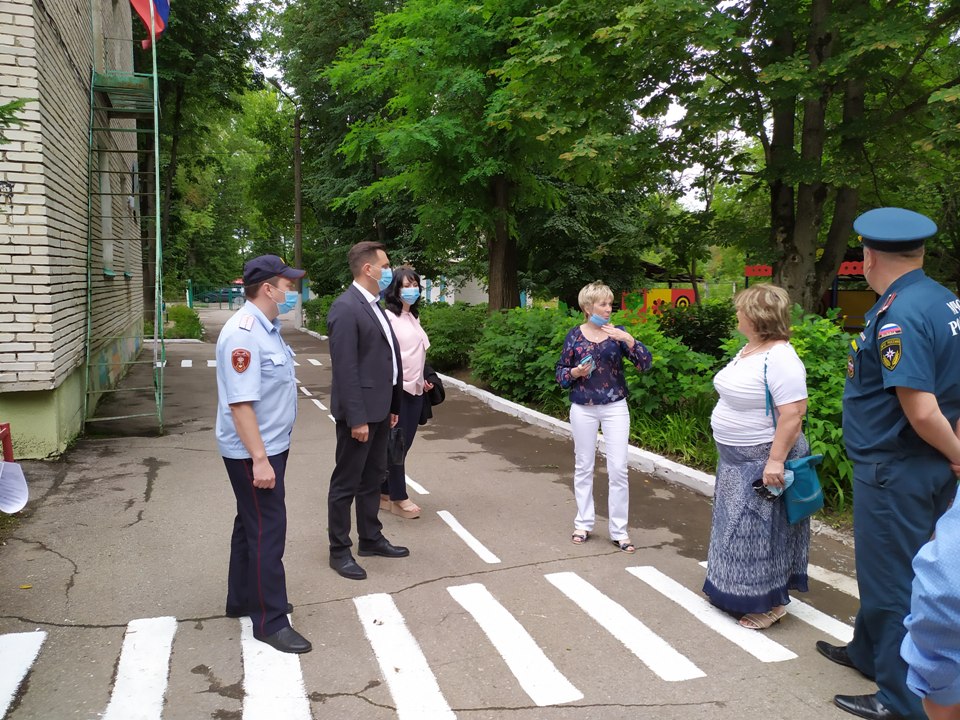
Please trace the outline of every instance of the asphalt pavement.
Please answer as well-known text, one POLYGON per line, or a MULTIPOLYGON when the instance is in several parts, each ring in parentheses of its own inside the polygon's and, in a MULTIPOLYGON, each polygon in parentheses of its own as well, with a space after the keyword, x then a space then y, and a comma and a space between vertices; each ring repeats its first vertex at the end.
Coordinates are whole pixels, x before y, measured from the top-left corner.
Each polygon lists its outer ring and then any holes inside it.
MULTIPOLYGON (((790 616, 764 634, 742 629, 707 605, 701 592, 711 513, 710 498, 631 470, 630 532, 638 553, 621 554, 606 537, 606 480, 602 457, 597 463, 595 535, 582 547, 571 544, 573 441, 494 410, 452 386, 430 425, 421 428, 407 462, 412 499, 424 509, 416 521, 383 515, 385 537, 412 550, 409 559, 358 558, 370 577, 361 582, 342 579, 327 567, 326 496, 336 443, 329 407, 331 373, 326 341, 287 327, 284 335, 297 354, 300 398, 287 473, 288 540, 285 562, 293 625, 313 643, 314 651, 302 656, 283 655, 250 638, 249 621, 224 617, 225 586, 234 500, 213 435, 216 396, 214 340, 229 312, 207 309, 203 315, 209 342, 167 344, 165 433, 158 437, 142 419, 99 427, 57 461, 24 463, 32 495, 25 520, 0 550, 0 719, 221 720, 391 719, 428 720, 443 718, 533 719, 844 718, 831 704, 833 694, 873 693, 875 686, 817 655, 814 641, 845 642, 857 607, 852 550, 832 537, 814 537, 811 554, 811 590, 789 606, 790 616)), ((143 398, 116 401, 129 410, 150 403, 143 398)))

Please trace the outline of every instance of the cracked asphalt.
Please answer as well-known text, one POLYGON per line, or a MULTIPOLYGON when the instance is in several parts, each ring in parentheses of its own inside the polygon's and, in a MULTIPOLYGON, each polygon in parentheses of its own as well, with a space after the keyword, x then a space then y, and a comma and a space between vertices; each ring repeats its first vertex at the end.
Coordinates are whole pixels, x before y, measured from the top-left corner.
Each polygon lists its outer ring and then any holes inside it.
MULTIPOLYGON (((766 634, 798 656, 784 662, 761 662, 704 625, 676 603, 625 571, 630 567, 651 566, 699 594, 709 532, 710 500, 631 470, 631 536, 639 551, 631 556, 618 552, 606 538, 604 462, 597 460, 597 532, 585 546, 572 545, 572 441, 498 413, 455 389, 416 438, 406 472, 430 492, 410 495, 425 511, 417 521, 384 516, 385 536, 412 549, 409 559, 357 558, 370 574, 363 582, 343 580, 327 567, 326 494, 335 446, 333 423, 313 400, 329 406, 330 369, 326 342, 286 327, 285 336, 298 355, 297 375, 303 387, 287 475, 288 541, 285 562, 294 626, 314 643, 314 651, 300 658, 304 686, 313 718, 396 718, 396 704, 351 601, 362 595, 385 592, 393 599, 424 655, 446 701, 458 717, 500 719, 706 719, 844 717, 831 703, 834 693, 872 693, 875 687, 854 673, 829 664, 814 651, 814 642, 828 636, 791 616, 766 634), (584 699, 541 708, 531 700, 473 617, 451 597, 447 587, 480 583, 510 612, 584 699), (574 572, 621 606, 698 666, 706 677, 676 682, 663 681, 621 643, 546 580, 545 574, 574 572), (436 513, 446 509, 502 562, 484 563, 436 513)), ((101 717, 110 700, 127 622, 169 615, 177 619, 162 718, 231 720, 243 717, 244 677, 239 621, 224 617, 225 585, 234 500, 213 436, 216 393, 213 340, 229 313, 210 309, 202 314, 210 343, 167 344, 165 435, 158 436, 144 420, 98 427, 57 461, 23 463, 32 494, 25 519, 0 550, 0 635, 44 630, 48 636, 4 718, 51 720, 101 717)), ((850 625, 858 602, 837 589, 811 579, 811 592, 798 597, 822 612, 850 625)), ((849 576, 853 567, 852 550, 831 537, 816 536, 810 562, 849 576)), ((134 413, 145 401, 117 400, 134 413)))

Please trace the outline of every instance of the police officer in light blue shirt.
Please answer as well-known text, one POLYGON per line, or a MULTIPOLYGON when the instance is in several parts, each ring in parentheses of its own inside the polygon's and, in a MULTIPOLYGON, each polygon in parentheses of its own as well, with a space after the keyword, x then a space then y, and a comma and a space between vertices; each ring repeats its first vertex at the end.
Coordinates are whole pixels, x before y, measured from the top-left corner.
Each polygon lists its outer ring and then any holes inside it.
POLYGON ((283 562, 286 528, 285 492, 284 477, 291 435, 297 412, 297 394, 292 351, 281 338, 279 315, 292 309, 297 301, 296 281, 306 273, 288 266, 276 255, 263 255, 245 263, 243 277, 246 304, 229 319, 220 333, 216 347, 218 400, 216 438, 236 497, 237 509, 231 545, 226 612, 229 617, 250 616, 254 637, 283 652, 301 653, 310 651, 312 645, 290 626, 287 615, 292 609, 287 600, 283 562))
POLYGON ((906 686, 907 667, 899 653, 905 630, 902 623, 909 610, 913 560, 957 492, 954 466, 960 465, 960 440, 953 430, 960 413, 960 301, 952 292, 923 274, 923 240, 937 232, 936 224, 921 214, 898 208, 880 208, 861 215, 853 224, 864 245, 864 276, 880 298, 866 316, 866 328, 852 340, 847 362, 843 409, 843 429, 847 453, 854 464, 854 528, 856 564, 861 606, 856 618, 853 639, 846 647, 817 642, 817 649, 830 660, 851 667, 876 680, 878 693, 870 695, 836 695, 833 702, 842 709, 860 717, 881 720, 922 720, 925 716, 919 700, 906 686))
POLYGON ((909 667, 907 682, 910 689, 923 699, 923 706, 930 720, 960 720, 960 505, 955 505, 938 521, 935 539, 923 547, 913 561, 915 575, 910 612, 905 621, 907 634, 901 647, 901 654, 909 667))

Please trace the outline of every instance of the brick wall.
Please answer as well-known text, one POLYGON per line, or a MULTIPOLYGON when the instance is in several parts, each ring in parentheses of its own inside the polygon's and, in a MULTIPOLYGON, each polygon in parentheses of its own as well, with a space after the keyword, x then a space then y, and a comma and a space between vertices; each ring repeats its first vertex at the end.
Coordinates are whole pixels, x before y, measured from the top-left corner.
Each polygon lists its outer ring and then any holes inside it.
MULTIPOLYGON (((0 392, 55 388, 85 361, 87 302, 88 143, 91 71, 96 56, 106 69, 132 70, 132 44, 93 38, 91 29, 99 27, 104 37, 129 37, 131 25, 128 1, 94 0, 91 7, 100 16, 91 20, 89 0, 0 0, 0 103, 24 96, 35 99, 20 116, 25 125, 6 132, 12 142, 0 148, 0 202, 0 392)), ((124 197, 93 197, 93 244, 92 285, 94 335, 100 338, 130 333, 142 316, 142 274, 138 222, 124 197), (112 214, 115 276, 104 275, 101 216, 112 214)), ((130 184, 130 168, 136 161, 136 136, 131 133, 103 134, 102 149, 131 151, 105 153, 113 189, 127 191, 130 184)), ((113 120, 114 128, 131 127, 133 120, 113 120)), ((94 123, 105 127, 109 120, 100 112, 94 123)))

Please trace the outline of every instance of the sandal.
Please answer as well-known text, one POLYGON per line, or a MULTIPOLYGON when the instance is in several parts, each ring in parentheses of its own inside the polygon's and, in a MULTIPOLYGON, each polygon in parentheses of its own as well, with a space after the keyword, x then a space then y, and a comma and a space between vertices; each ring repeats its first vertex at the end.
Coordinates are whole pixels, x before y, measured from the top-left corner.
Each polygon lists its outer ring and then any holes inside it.
POLYGON ((380 497, 380 510, 391 510, 392 504, 389 495, 381 494, 380 497))
POLYGON ((571 537, 571 542, 580 545, 586 543, 590 538, 589 532, 585 531, 574 531, 571 537))
POLYGON ((391 513, 400 517, 407 519, 412 519, 419 518, 421 513, 421 508, 408 499, 400 501, 392 501, 390 509, 391 513))
POLYGON ((763 630, 768 628, 780 621, 787 613, 786 608, 780 605, 780 612, 776 613, 773 609, 763 613, 748 613, 742 616, 739 621, 740 626, 754 630, 763 630))
POLYGON ((636 548, 628 538, 624 540, 611 540, 612 544, 618 547, 620 551, 624 552, 628 554, 632 554, 636 552, 636 548))

